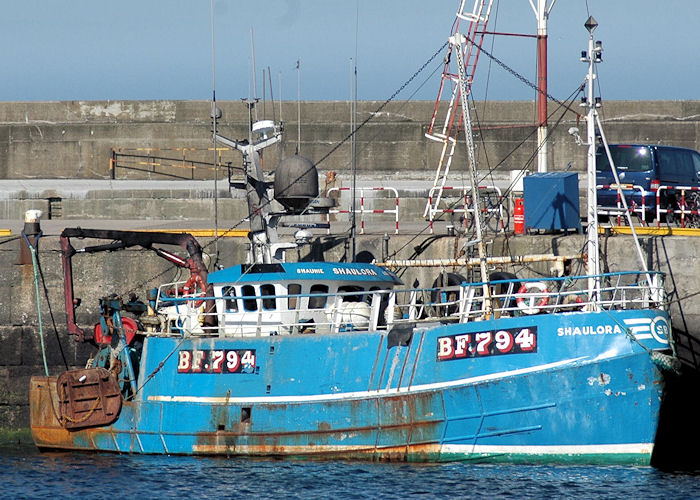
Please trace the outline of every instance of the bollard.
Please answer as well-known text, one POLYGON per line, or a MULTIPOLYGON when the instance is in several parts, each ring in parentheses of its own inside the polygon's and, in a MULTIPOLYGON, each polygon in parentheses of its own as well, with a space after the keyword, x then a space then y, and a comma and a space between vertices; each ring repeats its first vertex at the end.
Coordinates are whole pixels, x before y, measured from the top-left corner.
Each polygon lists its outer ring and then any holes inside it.
MULTIPOLYGON (((40 224, 40 219, 43 213, 39 210, 32 209, 25 212, 25 220, 23 232, 29 240, 32 245, 36 245, 37 238, 41 231, 40 224)), ((20 238, 20 249, 18 265, 31 265, 32 261, 31 252, 24 238, 20 238)))
POLYGON ((389 254, 389 244, 390 238, 386 232, 383 237, 382 254, 382 262, 386 262, 388 258, 389 254))
POLYGON ((524 198, 516 198, 515 203, 513 215, 514 227, 514 234, 519 235, 525 235, 524 203, 524 198))

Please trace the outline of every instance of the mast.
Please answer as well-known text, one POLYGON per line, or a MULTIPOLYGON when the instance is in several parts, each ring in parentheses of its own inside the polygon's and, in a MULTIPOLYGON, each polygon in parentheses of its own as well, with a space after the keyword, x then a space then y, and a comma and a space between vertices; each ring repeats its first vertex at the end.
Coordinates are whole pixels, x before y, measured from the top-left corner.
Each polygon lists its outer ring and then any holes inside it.
POLYGON ((352 108, 352 117, 351 121, 352 131, 351 155, 352 167, 351 206, 351 226, 350 230, 351 244, 351 261, 354 262, 356 257, 356 205, 357 183, 357 107, 358 77, 357 68, 358 46, 359 16, 359 0, 356 0, 356 15, 355 38, 355 56, 353 60, 354 66, 353 65, 352 108))
MULTIPOLYGON (((591 15, 584 25, 589 32, 588 51, 581 51, 581 61, 588 64, 588 72, 586 76, 586 96, 581 98, 581 106, 587 108, 586 120, 587 130, 585 143, 580 137, 578 128, 574 127, 570 128, 568 132, 573 136, 577 144, 587 147, 587 241, 586 246, 589 302, 596 305, 599 298, 601 284, 599 246, 599 229, 597 217, 596 156, 596 142, 599 138, 607 156, 625 215, 630 229, 641 267, 645 273, 647 282, 650 288, 654 286, 638 239, 634 224, 613 158, 611 154, 597 110, 603 105, 600 97, 594 97, 594 83, 597 78, 595 70, 595 64, 602 62, 602 42, 593 40, 593 33, 599 24, 591 15)), ((599 306, 594 306, 597 311, 599 306)))
POLYGON ((482 235, 481 210, 481 203, 476 175, 476 159, 471 120, 468 100, 467 81, 463 57, 463 48, 467 40, 465 36, 456 32, 449 40, 452 45, 456 47, 455 53, 457 58, 459 81, 459 90, 461 102, 465 139, 469 160, 469 176, 472 195, 477 248, 480 263, 481 279, 483 283, 484 313, 486 317, 490 317, 492 309, 490 288, 488 275, 486 251, 482 235))
POLYGON ((237 141, 226 138, 218 134, 215 136, 218 141, 241 152, 243 157, 243 164, 246 180, 246 194, 250 222, 251 258, 251 263, 272 263, 274 258, 274 245, 279 241, 276 228, 271 216, 270 201, 268 190, 268 183, 265 181, 261 163, 261 150, 281 140, 281 132, 271 120, 254 121, 255 109, 258 99, 243 99, 244 104, 248 107, 249 115, 249 131, 247 140, 237 141))
POLYGON ((583 61, 588 63, 588 72, 586 77, 587 95, 585 102, 588 111, 586 116, 587 128, 587 188, 588 192, 587 201, 587 256, 589 301, 594 304, 599 297, 600 281, 599 238, 597 211, 596 164, 596 130, 597 108, 600 104, 600 99, 596 100, 594 96, 594 82, 597 77, 595 70, 595 63, 601 60, 600 53, 603 48, 596 49, 593 33, 598 25, 595 19, 591 15, 584 25, 589 32, 588 52, 589 56, 583 61))

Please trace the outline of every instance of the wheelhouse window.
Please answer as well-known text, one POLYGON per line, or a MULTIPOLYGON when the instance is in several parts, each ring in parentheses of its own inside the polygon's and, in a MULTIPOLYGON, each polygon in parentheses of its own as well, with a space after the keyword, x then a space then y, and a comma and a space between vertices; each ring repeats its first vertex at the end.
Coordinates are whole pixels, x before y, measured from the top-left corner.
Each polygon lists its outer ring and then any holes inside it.
POLYGON ((347 285, 338 287, 338 293, 344 294, 342 297, 343 302, 361 302, 363 298, 364 292, 364 288, 357 286, 347 285), (346 293, 349 295, 345 295, 346 293))
POLYGON ((309 309, 323 309, 326 305, 327 299, 327 295, 313 295, 316 294, 328 294, 329 288, 327 285, 319 284, 313 284, 310 289, 310 294, 313 294, 309 298, 308 304, 309 309))
POLYGON ((276 297, 269 297, 276 295, 275 288, 274 284, 261 284, 262 305, 263 310, 276 310, 276 297))
POLYGON ((245 311, 257 311, 257 305, 255 296, 256 294, 254 285, 245 285, 242 287, 243 303, 243 307, 245 311))
POLYGON ((231 286, 226 286, 222 288, 222 296, 225 302, 225 310, 228 312, 238 312, 238 306, 236 296, 235 287, 231 286))
POLYGON ((301 294, 301 284, 289 284, 287 287, 288 297, 287 302, 287 306, 288 310, 293 310, 297 309, 299 299, 298 295, 301 294))

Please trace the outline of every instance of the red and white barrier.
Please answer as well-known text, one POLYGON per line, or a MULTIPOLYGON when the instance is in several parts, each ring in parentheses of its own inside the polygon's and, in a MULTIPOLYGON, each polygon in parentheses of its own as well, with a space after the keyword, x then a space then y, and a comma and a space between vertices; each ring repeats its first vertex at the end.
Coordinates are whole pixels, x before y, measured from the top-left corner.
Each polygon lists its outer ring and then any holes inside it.
MULTIPOLYGON (((360 194, 360 207, 355 209, 355 213, 360 215, 360 234, 364 234, 365 226, 365 214, 393 214, 395 223, 395 234, 399 234, 399 195, 397 190, 392 187, 365 187, 356 189, 360 194), (365 191, 389 191, 393 193, 394 203, 394 209, 369 209, 365 208, 365 191)), ((352 213, 352 205, 347 209, 330 209, 326 217, 330 224, 330 214, 348 214, 352 213)), ((330 197, 330 192, 351 191, 351 187, 335 187, 328 190, 327 196, 330 197)), ((327 232, 330 234, 330 227, 327 232)))
MULTIPOLYGON (((474 212, 473 208, 469 208, 471 203, 469 199, 471 192, 471 187, 467 186, 451 186, 439 187, 432 187, 428 195, 428 208, 427 212, 431 235, 434 231, 434 222, 436 214, 446 214, 461 213, 465 214, 474 212), (439 204, 440 199, 444 198, 443 191, 461 191, 460 195, 462 202, 459 208, 453 208, 441 209, 434 206, 439 204), (438 193, 438 199, 436 204, 433 203, 436 190, 438 193)), ((501 202, 495 207, 485 207, 481 212, 499 212, 499 220, 503 222, 503 207, 501 202)), ((492 191, 497 193, 499 200, 503 200, 502 193, 500 189, 496 186, 479 186, 477 190, 484 191, 492 191)), ((506 230, 503 226, 501 229, 506 230)))

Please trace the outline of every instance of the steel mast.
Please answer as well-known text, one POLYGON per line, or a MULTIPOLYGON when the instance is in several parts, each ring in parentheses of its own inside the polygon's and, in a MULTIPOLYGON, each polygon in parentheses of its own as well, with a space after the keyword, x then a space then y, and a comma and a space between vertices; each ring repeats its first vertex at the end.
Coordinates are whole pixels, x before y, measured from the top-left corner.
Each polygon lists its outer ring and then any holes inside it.
POLYGON ((600 99, 594 99, 594 82, 597 77, 595 70, 595 63, 601 60, 602 47, 594 42, 593 33, 599 24, 591 15, 584 25, 589 32, 588 57, 582 60, 588 63, 588 72, 586 76, 587 88, 587 96, 584 104, 587 108, 586 120, 587 124, 587 189, 588 193, 587 200, 587 267, 589 295, 589 303, 596 303, 599 298, 600 282, 599 235, 597 215, 596 159, 596 133, 597 109, 600 105, 600 99))
POLYGON ((480 264, 481 280, 483 284, 484 314, 488 319, 492 313, 491 293, 487 265, 486 249, 483 240, 481 214, 481 198, 478 192, 478 184, 476 174, 476 157, 470 113, 468 102, 467 79, 462 53, 462 48, 467 42, 467 38, 459 33, 455 33, 449 40, 451 45, 457 47, 455 53, 457 58, 459 91, 461 102, 465 140, 469 159, 469 166, 468 170, 472 193, 476 242, 480 264))

